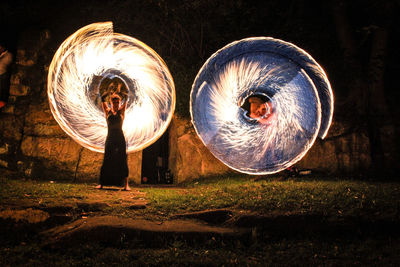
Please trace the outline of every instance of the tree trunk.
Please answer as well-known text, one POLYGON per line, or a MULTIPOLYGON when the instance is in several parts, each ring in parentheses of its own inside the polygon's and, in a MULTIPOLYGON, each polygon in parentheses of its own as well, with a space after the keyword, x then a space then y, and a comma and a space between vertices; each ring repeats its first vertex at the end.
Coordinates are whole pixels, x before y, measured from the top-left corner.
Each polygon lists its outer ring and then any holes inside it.
POLYGON ((365 116, 367 109, 367 90, 365 90, 367 85, 364 77, 361 63, 358 57, 356 41, 347 15, 347 6, 345 1, 337 0, 338 1, 333 0, 331 3, 332 13, 336 28, 336 32, 341 49, 342 47, 344 59, 343 66, 345 70, 351 77, 348 81, 348 95, 346 98, 346 103, 344 103, 344 107, 348 114, 352 114, 352 118, 359 119, 354 117, 354 112, 360 116, 365 116))
POLYGON ((368 74, 369 87, 368 88, 368 129, 371 153, 373 171, 376 173, 381 172, 384 168, 384 149, 382 145, 381 134, 381 129, 385 122, 385 114, 387 114, 387 107, 385 98, 384 87, 385 59, 387 46, 388 36, 387 30, 383 28, 374 27, 373 31, 372 46, 368 74))
MULTIPOLYGON (((381 131, 384 120, 384 116, 387 112, 384 89, 385 58, 388 39, 388 34, 385 28, 374 26, 369 27, 372 33, 371 37, 371 48, 369 56, 369 65, 366 73, 362 65, 361 57, 358 53, 356 40, 352 30, 351 25, 348 19, 346 2, 341 0, 333 0, 331 3, 339 43, 343 50, 344 60, 344 65, 346 72, 351 73, 353 79, 348 79, 349 93, 345 106, 347 112, 357 120, 366 118, 367 132, 369 139, 372 173, 378 173, 384 171, 384 150, 381 137, 381 131), (356 111, 359 116, 354 116, 356 111)), ((358 124, 355 120, 353 124, 358 124)))

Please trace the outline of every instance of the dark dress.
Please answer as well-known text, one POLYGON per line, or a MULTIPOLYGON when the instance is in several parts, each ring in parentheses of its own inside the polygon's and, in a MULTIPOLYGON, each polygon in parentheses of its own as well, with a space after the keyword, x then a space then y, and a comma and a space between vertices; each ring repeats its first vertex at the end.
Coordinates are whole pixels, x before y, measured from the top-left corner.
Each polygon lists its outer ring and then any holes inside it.
POLYGON ((105 144, 105 150, 103 162, 100 173, 100 185, 107 185, 122 186, 125 180, 129 173, 127 162, 126 145, 126 141, 122 129, 122 117, 119 110, 115 115, 109 110, 107 118, 108 132, 105 144))

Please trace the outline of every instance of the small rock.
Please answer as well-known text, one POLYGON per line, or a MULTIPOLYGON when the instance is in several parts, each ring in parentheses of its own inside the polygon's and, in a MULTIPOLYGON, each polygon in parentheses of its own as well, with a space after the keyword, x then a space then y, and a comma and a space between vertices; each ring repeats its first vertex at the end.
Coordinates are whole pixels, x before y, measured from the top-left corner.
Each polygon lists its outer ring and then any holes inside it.
POLYGON ((23 96, 28 95, 29 91, 30 91, 30 87, 29 87, 25 85, 11 85, 10 88, 10 95, 17 96, 23 96))
POLYGON ((0 160, 0 165, 1 167, 8 168, 8 162, 3 160, 0 160))
POLYGON ((2 112, 8 114, 14 114, 15 108, 15 106, 13 105, 8 104, 3 108, 2 112))
POLYGON ((8 144, 6 144, 0 147, 0 154, 7 154, 8 152, 8 144))

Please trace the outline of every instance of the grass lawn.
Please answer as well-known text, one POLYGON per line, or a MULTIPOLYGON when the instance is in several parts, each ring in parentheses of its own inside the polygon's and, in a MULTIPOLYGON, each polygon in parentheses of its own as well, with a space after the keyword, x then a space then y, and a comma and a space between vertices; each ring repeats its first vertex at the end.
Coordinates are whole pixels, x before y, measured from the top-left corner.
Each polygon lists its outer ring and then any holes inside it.
POLYGON ((320 177, 304 178, 292 178, 281 181, 273 177, 256 181, 253 177, 236 175, 202 179, 172 187, 133 187, 132 193, 115 190, 93 190, 93 184, 0 178, 0 209, 1 235, 8 237, 0 242, 0 262, 1 266, 32 265, 110 265, 204 265, 235 265, 244 266, 309 265, 340 266, 347 265, 364 266, 368 265, 395 266, 400 265, 400 182, 380 182, 353 180, 344 178, 326 179, 320 177), (229 210, 236 221, 232 224, 222 223, 224 227, 237 227, 242 217, 251 215, 256 224, 245 226, 253 228, 254 238, 250 241, 237 240, 228 242, 213 238, 206 242, 194 243, 178 238, 168 240, 160 246, 150 247, 124 239, 116 246, 93 242, 54 251, 42 247, 38 233, 50 226, 44 222, 39 223, 25 219, 23 213, 17 216, 18 210, 41 210, 49 212, 50 208, 68 206, 73 220, 88 216, 111 215, 136 219, 140 218, 155 221, 172 220, 176 215, 215 209, 229 210), (106 203, 107 205, 97 210, 85 211, 79 208, 82 203, 106 203), (146 209, 131 209, 135 201, 146 202, 146 209), (267 221, 268 227, 259 223, 267 221), (13 233, 16 228, 21 234, 13 233))

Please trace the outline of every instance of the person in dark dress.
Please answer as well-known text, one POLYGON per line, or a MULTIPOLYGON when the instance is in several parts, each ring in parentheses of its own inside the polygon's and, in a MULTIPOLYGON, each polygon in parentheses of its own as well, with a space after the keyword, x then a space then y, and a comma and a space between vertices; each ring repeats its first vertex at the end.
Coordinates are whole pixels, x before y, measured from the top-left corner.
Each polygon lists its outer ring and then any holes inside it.
POLYGON ((108 81, 107 91, 102 96, 102 106, 107 120, 108 132, 105 144, 105 149, 103 162, 100 173, 99 185, 95 188, 101 189, 105 186, 124 186, 124 190, 130 191, 128 180, 128 176, 129 172, 127 162, 126 143, 122 127, 125 114, 126 104, 126 100, 121 106, 121 98, 118 93, 121 92, 121 87, 125 86, 123 82, 118 78, 114 78, 108 81), (109 93, 112 93, 110 97, 111 108, 107 103, 106 98, 109 93))

